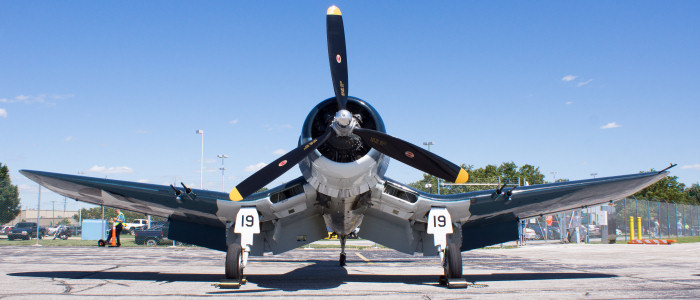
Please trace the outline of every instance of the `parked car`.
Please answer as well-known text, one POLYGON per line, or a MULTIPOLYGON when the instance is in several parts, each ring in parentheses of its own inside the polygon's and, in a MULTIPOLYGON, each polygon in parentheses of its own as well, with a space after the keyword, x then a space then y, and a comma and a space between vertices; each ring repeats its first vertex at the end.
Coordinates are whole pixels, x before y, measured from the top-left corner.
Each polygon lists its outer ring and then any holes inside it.
MULTIPOLYGON (((32 238, 37 238, 37 223, 33 222, 18 222, 8 235, 8 240, 21 239, 28 240, 32 238)), ((40 226, 39 230, 39 234, 38 238, 41 239, 46 233, 46 229, 40 226)))
POLYGON ((14 226, 8 225, 4 225, 0 230, 0 234, 5 234, 5 235, 9 234, 10 231, 13 227, 14 229, 14 226))
POLYGON ((536 239, 537 235, 536 236, 535 230, 534 230, 530 228, 525 228, 524 233, 524 238, 529 240, 533 240, 536 239))
POLYGON ((140 245, 155 246, 161 244, 165 244, 172 243, 172 240, 167 239, 168 232, 169 228, 169 222, 159 222, 161 223, 152 222, 151 229, 140 230, 140 229, 135 230, 134 233, 135 243, 140 245))
POLYGON ((588 236, 591 237, 601 237, 601 230, 599 226, 593 225, 588 225, 587 228, 588 236))
POLYGON ((555 227, 547 226, 542 226, 542 227, 536 224, 530 223, 526 226, 534 231, 536 236, 535 239, 545 239, 545 237, 548 239, 559 239, 560 237, 559 229, 555 227))

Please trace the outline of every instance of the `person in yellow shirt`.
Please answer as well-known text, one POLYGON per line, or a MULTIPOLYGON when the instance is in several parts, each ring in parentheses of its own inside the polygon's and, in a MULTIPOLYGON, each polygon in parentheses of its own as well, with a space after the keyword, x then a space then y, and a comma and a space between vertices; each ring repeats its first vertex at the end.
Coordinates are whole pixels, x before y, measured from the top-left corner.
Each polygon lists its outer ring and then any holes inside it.
MULTIPOLYGON (((116 229, 116 247, 118 247, 121 245, 120 240, 120 235, 123 228, 123 226, 125 222, 125 218, 124 214, 119 210, 121 209, 116 209, 117 214, 117 218, 113 218, 113 221, 115 225, 114 229, 116 229)), ((112 236, 112 230, 110 230, 109 234, 109 238, 113 237, 112 236)))

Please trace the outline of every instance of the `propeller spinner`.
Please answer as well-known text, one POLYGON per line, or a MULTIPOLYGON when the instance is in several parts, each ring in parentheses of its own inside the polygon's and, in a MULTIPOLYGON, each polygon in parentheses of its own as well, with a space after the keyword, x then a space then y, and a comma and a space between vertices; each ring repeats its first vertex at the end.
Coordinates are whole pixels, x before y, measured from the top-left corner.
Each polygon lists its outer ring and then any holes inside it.
POLYGON ((348 88, 348 74, 345 37, 341 12, 337 6, 331 6, 327 12, 327 37, 330 69, 338 110, 331 124, 322 135, 292 150, 255 173, 237 185, 229 194, 231 200, 239 201, 263 187, 286 172, 327 141, 332 135, 343 136, 357 135, 371 147, 384 154, 422 171, 445 180, 464 184, 468 179, 468 173, 462 168, 441 157, 403 140, 375 130, 360 128, 356 118, 347 110, 348 88))

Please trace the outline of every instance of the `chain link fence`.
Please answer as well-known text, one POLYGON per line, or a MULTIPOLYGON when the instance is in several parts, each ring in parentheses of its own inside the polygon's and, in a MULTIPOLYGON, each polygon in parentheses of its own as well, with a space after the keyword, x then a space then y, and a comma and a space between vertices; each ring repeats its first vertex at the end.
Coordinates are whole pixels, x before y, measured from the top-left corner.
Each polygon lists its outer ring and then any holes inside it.
POLYGON ((682 237, 700 236, 700 206, 687 204, 675 203, 671 201, 654 201, 632 198, 615 201, 612 205, 608 204, 538 217, 522 221, 520 225, 521 236, 520 243, 525 244, 530 243, 534 240, 542 242, 574 242, 613 243, 617 241, 627 241, 638 238, 641 224, 641 239, 670 239, 682 237), (630 224, 635 228, 630 231, 630 224))

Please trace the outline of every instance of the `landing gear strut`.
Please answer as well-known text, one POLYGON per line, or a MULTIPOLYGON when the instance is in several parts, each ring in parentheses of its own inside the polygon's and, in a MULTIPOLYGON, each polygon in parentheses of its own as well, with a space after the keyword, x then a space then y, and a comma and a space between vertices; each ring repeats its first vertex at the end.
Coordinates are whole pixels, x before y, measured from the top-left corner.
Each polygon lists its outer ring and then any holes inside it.
POLYGON ((341 246, 341 252, 339 261, 339 265, 341 266, 345 266, 346 264, 346 258, 345 247, 346 243, 347 235, 339 235, 341 246))
POLYGON ((444 271, 444 276, 440 276, 439 283, 445 285, 449 288, 465 288, 469 285, 462 277, 462 261, 460 247, 451 241, 448 245, 447 234, 453 234, 453 227, 450 215, 446 208, 434 207, 429 211, 427 222, 427 233, 433 235, 434 243, 438 251, 444 271))
POLYGON ((254 234, 260 233, 259 216, 256 207, 242 207, 239 211, 236 217, 234 233, 240 234, 240 243, 233 243, 228 245, 225 263, 225 275, 226 279, 222 280, 217 284, 212 284, 217 287, 229 289, 230 288, 236 289, 247 282, 243 275, 243 271, 247 263, 248 259, 254 239, 253 238, 254 234))

